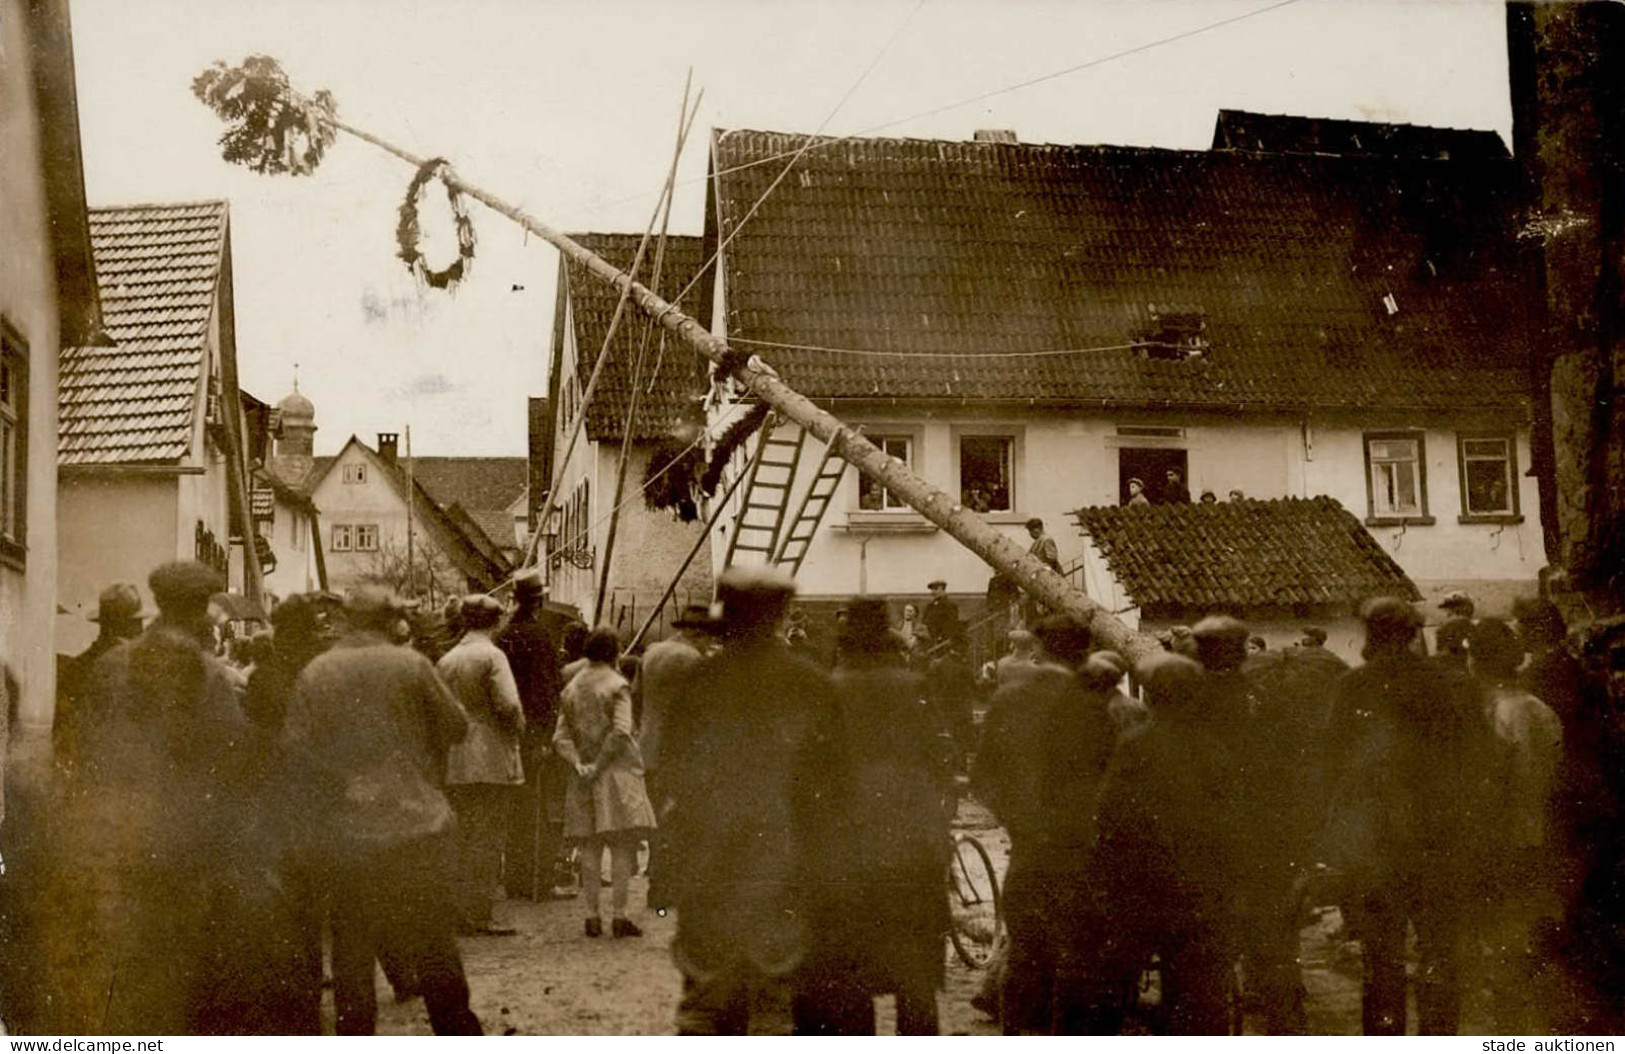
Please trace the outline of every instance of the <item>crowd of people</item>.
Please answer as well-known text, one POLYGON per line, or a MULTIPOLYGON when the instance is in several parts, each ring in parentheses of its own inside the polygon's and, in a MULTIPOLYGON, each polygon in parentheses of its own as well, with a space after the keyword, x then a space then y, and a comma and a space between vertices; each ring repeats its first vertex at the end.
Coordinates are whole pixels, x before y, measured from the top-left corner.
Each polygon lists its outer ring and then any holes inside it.
POLYGON ((1009 1033, 1113 1033, 1146 1026, 1142 977, 1161 979, 1153 1027, 1187 1035, 1231 1032, 1242 1014, 1270 1033, 1307 1030, 1298 933, 1315 908, 1335 904, 1363 956, 1363 1028, 1374 1035, 1405 1031, 1407 934, 1415 931, 1419 1030, 1455 1033, 1466 979, 1482 969, 1504 1028, 1542 1031, 1554 963, 1585 961, 1586 858, 1617 825, 1618 723, 1546 605, 1526 604, 1515 621, 1481 618, 1457 595, 1430 657, 1414 606, 1389 598, 1366 605, 1364 663, 1351 671, 1313 626, 1293 649, 1270 650, 1235 618, 1207 617, 1133 664, 1067 616, 1038 613, 978 675, 965 659, 965 626, 940 581, 922 610, 857 597, 839 612, 834 655, 812 654, 789 578, 771 569, 727 569, 710 607, 686 607, 669 636, 632 659, 612 628, 591 629, 548 607, 539 575, 516 579, 513 608, 473 595, 426 616, 379 589, 289 597, 271 612, 272 631, 224 658, 208 603, 222 584, 209 568, 181 562, 156 569, 148 583, 159 610, 149 625, 133 586, 104 593, 98 642, 64 668, 47 798, 13 814, 6 858, 23 876, 8 891, 6 1017, 17 1029, 59 1033, 319 1033, 324 972, 331 977, 335 1031, 365 1035, 376 1027, 375 963, 400 997, 421 996, 437 1034, 478 1034, 456 936, 512 934, 501 895, 546 898, 567 882, 558 861, 578 858, 585 939, 637 939, 628 886, 646 846, 649 909, 675 911, 680 1033, 872 1034, 876 995, 895 995, 899 1033, 935 1034, 949 918, 945 884, 956 768, 1010 834, 1002 945, 979 1002, 1009 1033))

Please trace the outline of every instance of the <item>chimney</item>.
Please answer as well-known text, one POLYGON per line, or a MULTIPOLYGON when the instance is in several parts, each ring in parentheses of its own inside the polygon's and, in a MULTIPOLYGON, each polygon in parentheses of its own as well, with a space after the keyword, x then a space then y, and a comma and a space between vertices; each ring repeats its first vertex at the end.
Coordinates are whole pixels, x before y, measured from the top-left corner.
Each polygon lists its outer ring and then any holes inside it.
POLYGON ((379 455, 391 466, 396 465, 398 458, 398 446, 399 434, 391 432, 379 432, 377 436, 377 446, 379 455))
POLYGON ((1019 142, 1015 130, 1011 129, 976 129, 973 136, 975 142, 1014 144, 1019 142))

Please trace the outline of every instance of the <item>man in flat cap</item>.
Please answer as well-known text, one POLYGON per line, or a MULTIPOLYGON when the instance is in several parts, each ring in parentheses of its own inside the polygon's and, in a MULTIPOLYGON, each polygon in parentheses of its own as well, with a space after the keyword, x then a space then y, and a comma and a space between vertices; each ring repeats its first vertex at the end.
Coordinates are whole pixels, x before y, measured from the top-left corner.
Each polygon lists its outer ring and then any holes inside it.
POLYGON ((227 774, 236 769, 248 727, 226 671, 202 643, 209 638, 208 598, 223 585, 215 571, 195 562, 161 565, 148 579, 161 613, 138 637, 115 644, 97 661, 77 706, 65 768, 72 774, 57 832, 64 840, 57 856, 69 869, 48 882, 54 904, 109 904, 113 910, 61 911, 49 921, 43 940, 48 953, 31 980, 53 995, 38 1029, 60 1033, 175 1034, 206 1031, 216 1024, 203 1016, 215 978, 205 967, 211 882, 219 881, 221 839, 230 828, 227 774), (68 963, 54 950, 74 949, 81 958, 68 963))
POLYGON ((518 688, 526 719, 520 742, 525 781, 516 796, 507 838, 504 882, 509 896, 545 900, 551 888, 555 861, 559 848, 566 769, 551 753, 551 739, 556 726, 562 681, 560 671, 559 635, 568 619, 547 608, 544 582, 539 571, 528 571, 514 578, 515 609, 493 640, 506 656, 518 688))
POLYGON ((928 583, 930 599, 924 606, 921 619, 930 639, 929 644, 935 645, 948 640, 960 623, 960 614, 956 604, 948 597, 946 580, 937 578, 928 583))
POLYGON ((390 643, 390 634, 403 609, 389 592, 365 586, 349 595, 343 616, 349 631, 301 672, 286 719, 287 739, 307 752, 322 771, 344 789, 343 800, 326 818, 325 860, 331 904, 336 1032, 348 1035, 372 1035, 377 1021, 374 963, 382 952, 415 977, 436 1034, 480 1034, 480 1025, 468 1006, 469 992, 454 934, 455 913, 448 866, 455 820, 444 790, 448 750, 467 735, 468 717, 423 654, 390 643))
MULTIPOLYGON (((679 914, 673 955, 685 978, 676 1027, 681 1034, 739 1034, 788 1031, 794 999, 804 1008, 818 1006, 819 994, 797 981, 817 981, 801 970, 810 946, 809 916, 822 899, 821 888, 841 872, 834 829, 846 788, 834 730, 834 698, 827 673, 784 647, 775 634, 796 587, 788 575, 773 569, 732 567, 719 576, 712 614, 720 620, 721 649, 698 665, 688 687, 670 711, 659 750, 662 794, 670 800, 672 898, 679 914)), ((802 1030, 817 1030, 816 1014, 803 1014, 802 1030)))
POLYGON ((1294 705, 1280 681, 1260 672, 1278 669, 1281 653, 1249 653, 1249 629, 1230 615, 1203 618, 1192 629, 1211 716, 1219 733, 1228 739, 1236 766, 1234 791, 1237 811, 1233 833, 1243 867, 1238 873, 1232 927, 1244 961, 1248 1001, 1260 1017, 1259 1024, 1267 1034, 1303 1034, 1306 1030, 1305 997, 1298 961, 1298 920, 1292 891, 1311 848, 1313 821, 1317 816, 1303 804, 1313 762, 1318 762, 1318 738, 1302 718, 1307 708, 1294 705))
POLYGON ((1460 1003, 1457 950, 1463 911, 1462 895, 1470 800, 1467 767, 1485 723, 1469 679, 1420 657, 1412 650, 1423 620, 1410 604, 1388 596, 1369 602, 1361 613, 1365 626, 1364 664, 1345 675, 1338 686, 1328 738, 1327 779, 1332 805, 1324 840, 1328 861, 1344 875, 1341 906, 1351 934, 1362 941, 1364 967, 1362 1021, 1365 1034, 1404 1035, 1406 1031, 1406 924, 1415 929, 1420 962, 1414 985, 1421 1034, 1457 1034, 1460 1003))

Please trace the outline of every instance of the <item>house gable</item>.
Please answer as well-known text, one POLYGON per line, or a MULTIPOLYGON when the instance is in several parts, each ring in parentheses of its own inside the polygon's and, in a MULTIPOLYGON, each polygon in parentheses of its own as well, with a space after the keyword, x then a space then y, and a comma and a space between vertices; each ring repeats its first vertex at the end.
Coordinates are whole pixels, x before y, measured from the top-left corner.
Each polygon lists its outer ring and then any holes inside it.
POLYGON ((201 457, 198 445, 211 376, 220 371, 219 302, 227 260, 228 205, 223 201, 97 208, 89 216, 104 331, 110 341, 64 349, 61 360, 59 465, 176 464, 201 457))

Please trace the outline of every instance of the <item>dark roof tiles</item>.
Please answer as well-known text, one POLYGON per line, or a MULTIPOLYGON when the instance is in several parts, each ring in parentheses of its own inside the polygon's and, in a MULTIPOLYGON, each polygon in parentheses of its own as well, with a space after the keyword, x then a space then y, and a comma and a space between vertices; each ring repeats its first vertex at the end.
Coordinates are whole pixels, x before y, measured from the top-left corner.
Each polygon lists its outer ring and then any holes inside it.
POLYGON ((1352 605, 1374 596, 1391 595, 1414 601, 1421 598, 1415 586, 1356 518, 1332 497, 1087 508, 1073 514, 1125 591, 1142 608, 1237 609, 1305 605, 1352 605))
MULTIPOLYGON (((633 438, 654 439, 673 431, 694 410, 693 398, 706 390, 703 361, 694 351, 669 338, 661 348, 661 335, 651 337, 633 438)), ((648 319, 635 304, 628 304, 617 330, 593 400, 587 410, 586 434, 592 441, 617 440, 621 437, 632 393, 632 375, 648 319)), ((584 388, 603 343, 620 296, 619 289, 572 263, 565 268, 578 358, 577 384, 584 388)), ((690 284, 705 261, 700 237, 668 235, 658 292, 669 301, 690 284)), ((623 271, 632 266, 642 235, 586 233, 569 236, 623 271)), ((647 285, 652 272, 657 241, 652 237, 638 278, 647 285)), ((689 313, 704 316, 697 306, 698 297, 691 293, 680 306, 689 313)))
POLYGON ((99 208, 90 211, 90 229, 100 293, 104 329, 114 345, 67 348, 62 352, 59 399, 59 465, 173 462, 189 455, 211 319, 221 268, 229 212, 226 201, 99 208))
POLYGON ((1484 217, 1510 216, 1511 165, 1360 158, 892 139, 824 140, 801 156, 792 175, 762 197, 806 136, 725 130, 713 135, 717 230, 738 233, 723 253, 728 336, 741 350, 757 352, 808 397, 965 398, 1078 406, 1122 405, 1274 409, 1525 409, 1521 274, 1504 231, 1484 217), (1179 362, 1149 355, 1143 342, 1163 339, 1168 314, 1196 312, 1209 353, 1179 362))

